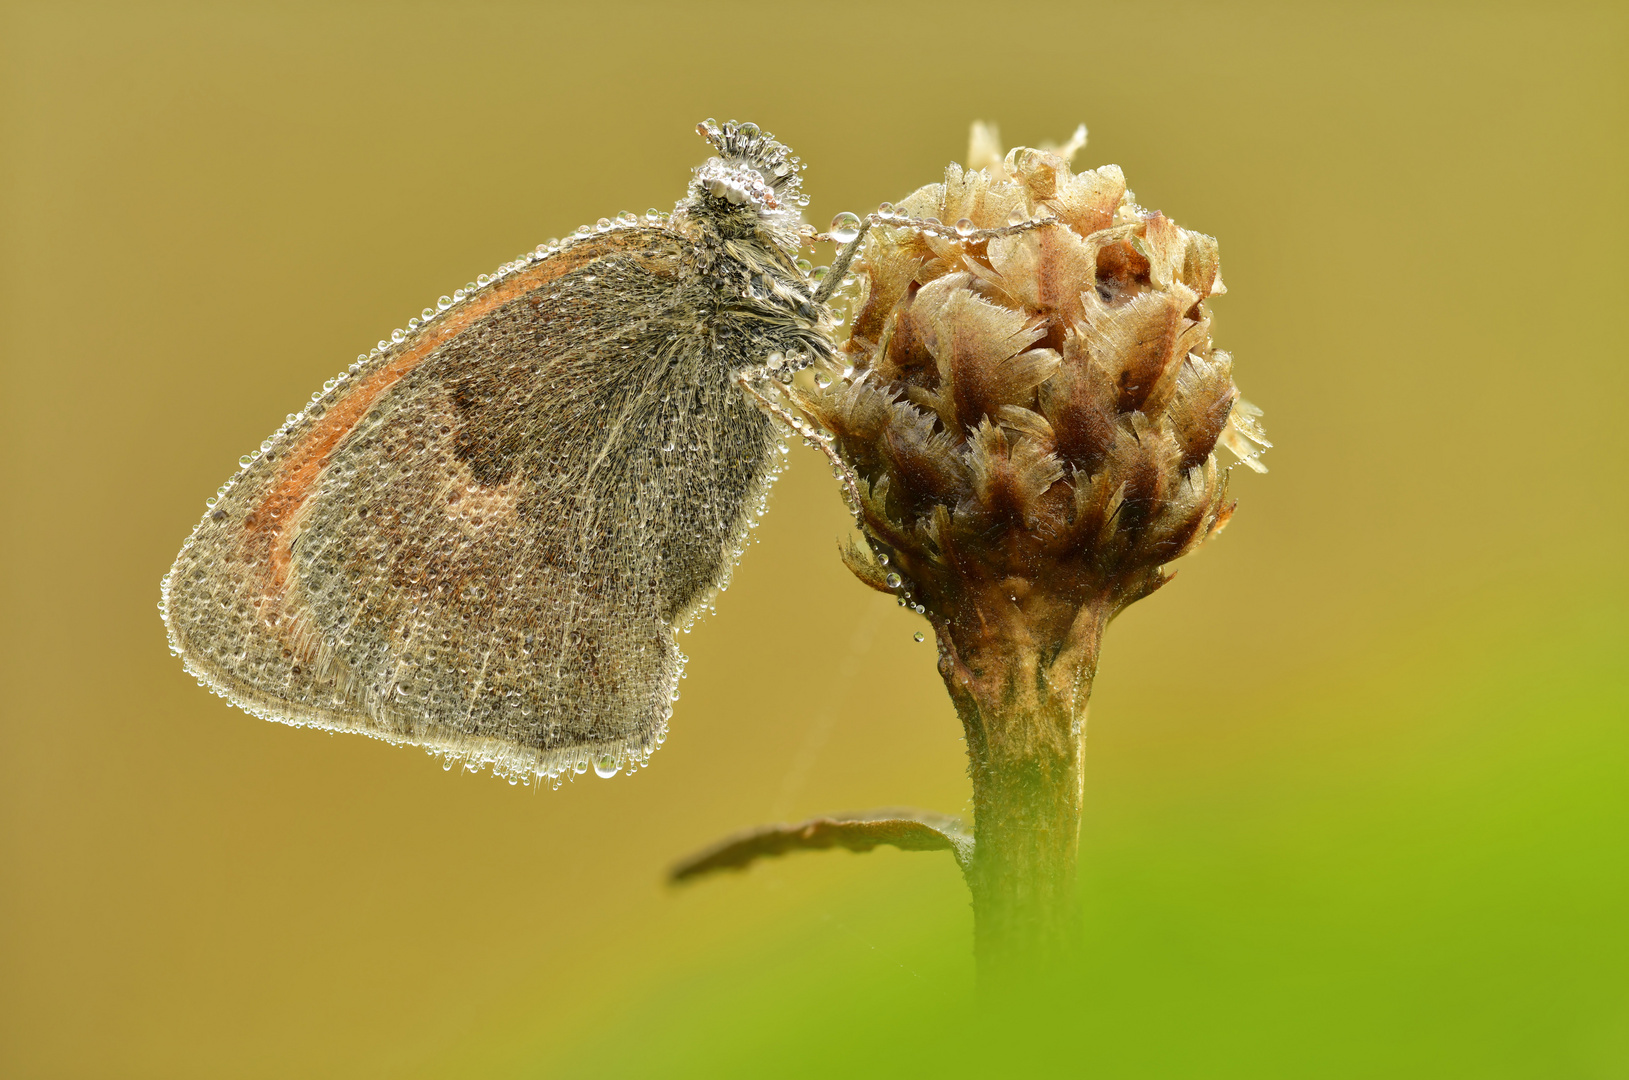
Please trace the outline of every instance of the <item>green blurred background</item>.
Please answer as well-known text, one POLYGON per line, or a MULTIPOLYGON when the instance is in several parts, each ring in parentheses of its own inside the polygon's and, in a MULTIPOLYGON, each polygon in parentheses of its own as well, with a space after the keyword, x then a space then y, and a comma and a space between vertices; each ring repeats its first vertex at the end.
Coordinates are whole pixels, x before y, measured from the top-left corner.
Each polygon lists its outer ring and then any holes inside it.
POLYGON ((705 149, 691 128, 706 115, 758 120, 805 156, 812 222, 902 196, 963 155, 969 120, 998 120, 1010 145, 1093 131, 1079 164, 1121 163, 1141 202, 1220 239, 1229 294, 1214 305, 1218 336, 1277 443, 1268 477, 1235 473, 1235 524, 1111 630, 1092 712, 1083 860, 1090 958, 1050 1073, 1115 1077, 1629 1077, 1629 733, 1625 667, 1626 29, 1612 6, 1005 5, 601 5, 576 13, 536 5, 10 6, 0 38, 2 677, 0 741, 0 1073, 20 1077, 1022 1075, 1033 1067, 969 1056, 971 912, 950 858, 892 851, 796 856, 673 892, 660 879, 670 860, 745 824, 880 804, 963 811, 968 797, 957 724, 911 617, 847 578, 834 549, 848 524, 826 467, 801 447, 719 612, 683 642, 693 659, 668 744, 639 775, 539 792, 443 770, 426 754, 257 722, 197 688, 168 654, 155 606, 159 580, 217 484, 321 382, 432 299, 542 241, 606 214, 672 205, 705 149))

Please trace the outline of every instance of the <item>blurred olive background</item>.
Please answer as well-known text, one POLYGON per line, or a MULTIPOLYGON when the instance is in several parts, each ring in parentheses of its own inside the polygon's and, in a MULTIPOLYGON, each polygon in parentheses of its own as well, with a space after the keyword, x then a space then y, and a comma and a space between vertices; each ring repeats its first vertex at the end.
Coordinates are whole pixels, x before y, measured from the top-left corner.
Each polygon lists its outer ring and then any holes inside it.
POLYGON ((705 151, 692 126, 703 117, 756 119, 809 161, 810 221, 900 197, 964 155, 969 120, 997 120, 1009 145, 1093 132, 1078 165, 1122 164, 1141 203, 1220 238, 1229 293, 1214 304, 1217 336, 1277 443, 1268 477, 1235 472, 1235 523, 1111 630, 1093 708, 1083 852, 1088 991, 1067 1015, 1053 1072, 1121 1077, 1629 1077, 1629 703, 1625 685, 1626 17, 1609 6, 1312 7, 1284 4, 597 5, 571 11, 520 5, 10 6, 0 35, 3 663, 0 739, 0 1073, 18 1077, 1022 1075, 969 1053, 971 915, 951 859, 892 851, 795 856, 677 891, 661 884, 669 861, 746 824, 880 804, 962 811, 968 798, 958 728, 914 619, 846 577, 834 549, 848 524, 826 466, 801 447, 719 612, 682 642, 693 659, 668 743, 640 775, 537 791, 443 770, 426 754, 251 720, 197 687, 168 653, 156 608, 159 580, 217 485, 324 380, 435 297, 546 239, 623 209, 670 208, 705 151))

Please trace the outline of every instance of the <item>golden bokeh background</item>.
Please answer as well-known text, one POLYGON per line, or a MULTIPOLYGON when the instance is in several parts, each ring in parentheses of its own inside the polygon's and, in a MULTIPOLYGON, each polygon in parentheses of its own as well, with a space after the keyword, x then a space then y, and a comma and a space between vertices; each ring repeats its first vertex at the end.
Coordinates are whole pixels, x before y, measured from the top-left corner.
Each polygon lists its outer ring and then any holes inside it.
POLYGON ((1122 164, 1141 203, 1220 238, 1229 294, 1214 304, 1218 337, 1277 444, 1266 477, 1235 472, 1235 523, 1110 631, 1092 714, 1083 851, 1088 999, 1067 1018, 1057 1075, 1629 1077, 1629 701, 1625 692, 1626 86, 1629 19, 1613 5, 967 4, 470 5, 11 5, 0 40, 0 336, 4 529, 0 529, 0 1072, 9 1077, 1018 1075, 964 1053, 974 1002, 968 902, 948 857, 887 851, 795 856, 677 891, 661 884, 669 861, 742 825, 882 804, 960 811, 968 799, 958 727, 911 617, 847 578, 834 548, 848 524, 827 468, 801 447, 719 612, 683 641, 693 660, 667 744, 638 776, 537 791, 443 770, 427 754, 258 722, 197 688, 168 653, 155 607, 159 580, 217 484, 317 386, 435 297, 581 222, 673 203, 705 149, 692 128, 701 117, 756 119, 806 158, 812 222, 900 197, 964 154, 969 120, 998 120, 1009 143, 1061 139, 1083 119, 1093 132, 1078 165, 1122 164))

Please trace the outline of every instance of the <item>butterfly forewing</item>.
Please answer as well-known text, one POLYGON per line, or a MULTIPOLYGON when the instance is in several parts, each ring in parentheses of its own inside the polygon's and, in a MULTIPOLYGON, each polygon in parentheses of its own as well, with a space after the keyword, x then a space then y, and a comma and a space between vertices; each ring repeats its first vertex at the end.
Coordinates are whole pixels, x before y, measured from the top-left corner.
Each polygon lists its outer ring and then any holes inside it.
POLYGON ((553 774, 594 757, 646 754, 663 731, 680 666, 673 629, 728 569, 766 480, 774 428, 742 398, 700 312, 711 300, 688 278, 685 237, 651 226, 590 237, 487 285, 366 364, 309 409, 238 476, 200 524, 166 580, 166 616, 173 644, 200 678, 239 706, 272 720, 366 733, 428 748, 513 775, 553 774))

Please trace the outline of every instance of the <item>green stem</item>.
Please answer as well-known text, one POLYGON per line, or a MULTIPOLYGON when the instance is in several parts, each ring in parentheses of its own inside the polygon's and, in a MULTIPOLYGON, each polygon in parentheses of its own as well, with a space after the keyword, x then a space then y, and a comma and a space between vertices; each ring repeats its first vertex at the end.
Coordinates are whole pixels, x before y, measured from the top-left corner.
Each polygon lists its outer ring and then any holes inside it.
MULTIPOLYGON (((1004 754, 996 750, 971 759, 975 844, 968 876, 975 912, 975 944, 981 971, 997 975, 1009 967, 1019 973, 1066 964, 1077 956, 1082 935, 1076 884, 1079 828, 1083 791, 1083 753, 1078 739, 1075 747, 1063 753, 1004 754)), ((997 723, 1029 720, 1005 715, 997 723)))
POLYGON ((1077 861, 1084 786, 1085 713, 1101 635, 1101 622, 1091 613, 1081 613, 1062 648, 1042 649, 1011 620, 993 632, 989 620, 979 620, 976 640, 953 624, 941 627, 941 670, 966 732, 973 792, 975 844, 967 874, 975 915, 975 947, 981 986, 997 993, 1047 977, 1061 977, 1076 966, 1084 937, 1077 887, 1077 861))

